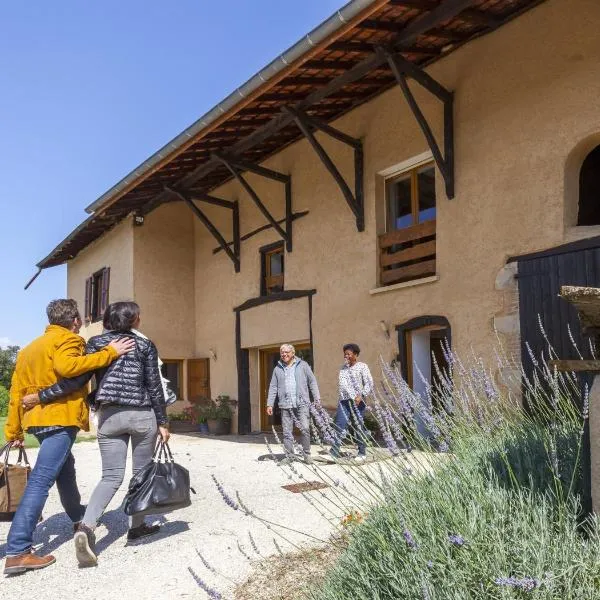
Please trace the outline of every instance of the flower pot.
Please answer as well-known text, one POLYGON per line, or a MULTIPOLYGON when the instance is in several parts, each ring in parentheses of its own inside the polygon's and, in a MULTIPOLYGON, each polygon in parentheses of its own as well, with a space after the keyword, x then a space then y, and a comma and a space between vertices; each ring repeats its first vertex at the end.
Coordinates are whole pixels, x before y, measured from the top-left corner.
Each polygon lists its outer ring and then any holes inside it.
POLYGON ((226 435, 230 433, 231 425, 231 419, 208 419, 207 422, 209 433, 216 435, 226 435))
POLYGON ((205 422, 203 422, 198 424, 198 431, 201 433, 209 433, 209 428, 207 423, 205 422))

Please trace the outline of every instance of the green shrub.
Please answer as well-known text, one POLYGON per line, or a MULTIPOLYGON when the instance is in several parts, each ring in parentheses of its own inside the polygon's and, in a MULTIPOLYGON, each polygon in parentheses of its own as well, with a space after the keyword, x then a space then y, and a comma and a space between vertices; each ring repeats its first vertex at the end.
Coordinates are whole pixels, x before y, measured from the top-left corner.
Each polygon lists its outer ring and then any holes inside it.
POLYGON ((8 413, 9 398, 10 398, 9 392, 4 386, 0 385, 0 417, 6 417, 8 413))

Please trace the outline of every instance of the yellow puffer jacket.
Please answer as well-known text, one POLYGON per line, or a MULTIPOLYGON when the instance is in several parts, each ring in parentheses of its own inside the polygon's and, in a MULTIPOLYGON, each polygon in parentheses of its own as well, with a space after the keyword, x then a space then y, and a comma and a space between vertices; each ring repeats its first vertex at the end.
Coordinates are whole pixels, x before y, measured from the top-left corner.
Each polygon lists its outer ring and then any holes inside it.
POLYGON ((36 339, 18 353, 15 370, 12 380, 8 416, 5 426, 5 436, 8 441, 20 439, 29 427, 58 425, 73 426, 89 431, 88 409, 86 404, 87 386, 61 399, 46 405, 39 405, 25 412, 22 407, 21 400, 27 394, 34 393, 55 383, 61 378, 77 376, 89 371, 108 366, 117 356, 116 350, 107 347, 94 354, 84 355, 85 345, 83 338, 63 327, 56 325, 48 325, 44 334, 36 339))

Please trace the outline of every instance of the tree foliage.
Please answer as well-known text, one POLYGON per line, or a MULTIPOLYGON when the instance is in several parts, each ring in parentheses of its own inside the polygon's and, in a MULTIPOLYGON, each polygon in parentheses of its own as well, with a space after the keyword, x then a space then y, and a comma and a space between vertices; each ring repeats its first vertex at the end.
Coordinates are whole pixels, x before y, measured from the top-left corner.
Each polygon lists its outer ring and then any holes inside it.
POLYGON ((17 353, 20 349, 19 346, 9 346, 5 348, 0 348, 0 386, 10 389, 12 375, 14 371, 17 353))

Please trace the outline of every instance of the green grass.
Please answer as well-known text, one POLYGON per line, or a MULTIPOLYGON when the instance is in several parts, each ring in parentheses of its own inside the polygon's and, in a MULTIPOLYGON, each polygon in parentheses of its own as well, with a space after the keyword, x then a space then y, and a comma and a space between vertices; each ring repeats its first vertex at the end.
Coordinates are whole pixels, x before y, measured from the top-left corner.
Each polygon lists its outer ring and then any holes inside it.
MULTIPOLYGON (((25 435, 25 444, 26 448, 35 448, 39 447, 39 443, 35 437, 31 435, 25 435)), ((4 431, 4 426, 6 421, 6 417, 0 417, 0 446, 4 445, 6 442, 4 431)))
MULTIPOLYGON (((96 440, 96 436, 92 433, 88 432, 82 432, 76 437, 75 443, 94 441, 96 440)), ((36 448, 40 446, 36 438, 32 435, 25 435, 25 444, 26 448, 36 448)), ((0 447, 4 445, 6 441, 4 433, 4 425, 7 417, 0 417, 0 447)))

